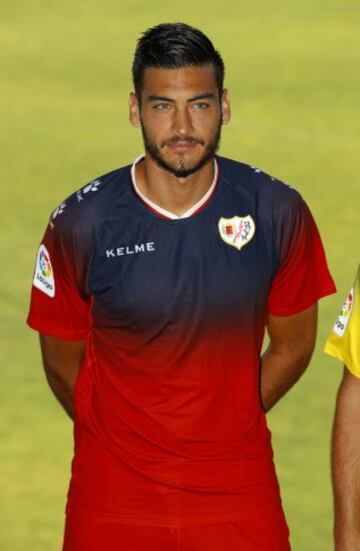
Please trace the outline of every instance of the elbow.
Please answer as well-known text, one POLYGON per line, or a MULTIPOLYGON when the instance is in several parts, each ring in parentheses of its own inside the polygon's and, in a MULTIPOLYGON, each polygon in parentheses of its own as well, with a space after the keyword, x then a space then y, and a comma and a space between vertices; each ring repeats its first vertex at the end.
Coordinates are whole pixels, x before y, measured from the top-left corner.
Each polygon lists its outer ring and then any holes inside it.
POLYGON ((310 363, 314 350, 315 346, 315 342, 308 345, 310 346, 299 348, 297 351, 296 349, 292 351, 292 356, 293 364, 297 373, 299 377, 304 373, 310 363))
POLYGON ((45 374, 47 378, 56 378, 58 375, 58 371, 59 371, 56 367, 56 363, 49 361, 43 354, 42 363, 45 374))
POLYGON ((305 331, 297 336, 288 346, 288 352, 292 358, 295 365, 296 365, 299 372, 301 374, 305 371, 310 363, 315 348, 316 342, 316 330, 311 331, 305 331))
POLYGON ((55 362, 49 361, 45 358, 43 358, 43 366, 46 379, 50 387, 53 389, 59 386, 63 385, 67 378, 62 367, 55 362))
POLYGON ((61 383, 62 379, 58 371, 55 367, 44 361, 43 362, 43 366, 46 379, 51 388, 53 388, 56 386, 60 383, 61 383))

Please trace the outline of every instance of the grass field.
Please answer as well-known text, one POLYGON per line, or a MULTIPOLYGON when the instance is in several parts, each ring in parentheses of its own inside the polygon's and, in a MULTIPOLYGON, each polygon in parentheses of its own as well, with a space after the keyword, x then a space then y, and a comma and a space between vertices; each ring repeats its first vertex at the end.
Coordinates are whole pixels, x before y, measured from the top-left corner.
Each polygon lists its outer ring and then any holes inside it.
POLYGON ((36 336, 25 325, 35 252, 49 213, 68 194, 92 178, 131 161, 141 150, 140 134, 127 123, 127 95, 131 88, 130 67, 134 44, 141 31, 157 22, 183 20, 206 31, 224 55, 227 66, 227 85, 232 95, 233 121, 223 132, 221 154, 257 165, 296 186, 311 206, 326 245, 329 263, 340 293, 321 302, 318 346, 311 365, 299 385, 269 415, 283 497, 295 551, 326 551, 332 549, 331 528, 332 505, 329 481, 329 443, 333 406, 341 367, 321 353, 322 345, 354 276, 359 257, 359 212, 358 153, 360 144, 358 91, 360 86, 358 33, 360 9, 359 0, 304 0, 300 3, 283 0, 225 0, 221 2, 184 0, 174 7, 164 0, 152 4, 141 0, 92 0, 75 2, 46 0, 2 0, 0 28, 2 150, 1 251, 1 322, 0 513, 0 550, 49 551, 60 549, 64 504, 72 445, 72 427, 46 388, 41 368, 36 336))

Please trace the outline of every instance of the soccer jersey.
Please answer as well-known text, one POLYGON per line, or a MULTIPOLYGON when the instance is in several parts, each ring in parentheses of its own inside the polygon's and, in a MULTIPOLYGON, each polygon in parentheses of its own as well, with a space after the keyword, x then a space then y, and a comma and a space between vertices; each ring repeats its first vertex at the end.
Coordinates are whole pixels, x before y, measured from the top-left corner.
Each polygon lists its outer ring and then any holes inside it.
POLYGON ((52 215, 38 253, 28 324, 38 331, 64 339, 87 339, 87 350, 75 388, 75 451, 67 509, 82 516, 154 524, 201 524, 256 516, 281 507, 269 434, 259 395, 260 354, 268 315, 289 316, 306 309, 334 289, 317 228, 308 209, 298 192, 255 168, 217 156, 216 163, 218 175, 210 195, 186 218, 170 218, 139 196, 130 165, 114 171, 90 183, 65 200, 52 215))
POLYGON ((330 335, 329 336, 324 349, 326 353, 339 359, 345 364, 351 373, 357 377, 360 377, 360 265, 352 288, 351 288, 330 335))

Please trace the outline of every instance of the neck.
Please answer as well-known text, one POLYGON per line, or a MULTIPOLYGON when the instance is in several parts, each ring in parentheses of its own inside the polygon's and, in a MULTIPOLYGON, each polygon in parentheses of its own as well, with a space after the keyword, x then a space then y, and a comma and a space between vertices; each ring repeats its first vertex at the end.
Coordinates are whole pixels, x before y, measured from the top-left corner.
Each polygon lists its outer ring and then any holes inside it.
POLYGON ((207 192, 213 183, 214 175, 214 162, 212 158, 201 169, 185 178, 178 178, 168 171, 158 166, 151 156, 146 153, 144 160, 138 163, 135 168, 136 182, 139 189, 148 199, 164 209, 180 217, 199 201, 207 192))

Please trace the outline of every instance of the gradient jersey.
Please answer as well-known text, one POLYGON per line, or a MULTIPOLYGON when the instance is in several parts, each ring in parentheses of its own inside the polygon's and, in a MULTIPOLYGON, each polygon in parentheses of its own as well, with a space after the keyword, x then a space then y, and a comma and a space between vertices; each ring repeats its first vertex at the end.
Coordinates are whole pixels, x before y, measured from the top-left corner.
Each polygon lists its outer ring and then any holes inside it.
POLYGON ((347 367, 351 373, 357 377, 360 377, 360 266, 359 266, 353 287, 350 290, 348 295, 325 345, 325 352, 341 360, 347 367))
POLYGON ((307 206, 296 191, 258 170, 217 156, 219 178, 212 194, 200 209, 187 218, 171 219, 144 204, 132 183, 130 167, 118 169, 94 181, 71 196, 53 213, 38 253, 28 324, 38 331, 64 339, 87 339, 87 351, 76 385, 75 453, 67 509, 85 516, 133 522, 198 524, 250 517, 281 507, 268 430, 259 397, 259 364, 264 332, 269 314, 286 317, 310 307, 318 298, 334 291, 319 235, 307 206))

